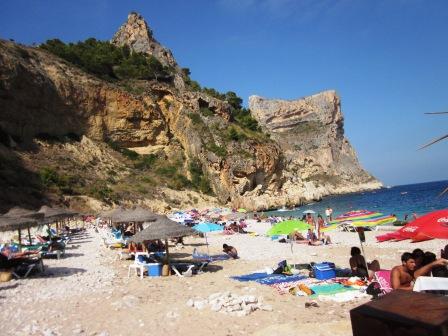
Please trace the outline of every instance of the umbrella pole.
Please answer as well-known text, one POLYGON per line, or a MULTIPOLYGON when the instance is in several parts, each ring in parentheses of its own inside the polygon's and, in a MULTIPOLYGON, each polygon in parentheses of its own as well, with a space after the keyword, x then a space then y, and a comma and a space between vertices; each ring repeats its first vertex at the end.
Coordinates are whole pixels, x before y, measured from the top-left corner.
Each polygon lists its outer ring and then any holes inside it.
POLYGON ((210 256, 209 250, 209 246, 207 238, 207 234, 205 232, 204 235, 206 240, 207 250, 208 257, 209 256, 210 256))
POLYGON ((359 237, 362 253, 362 254, 364 257, 365 264, 367 273, 368 276, 368 271, 367 258, 364 250, 363 243, 364 241, 365 243, 365 239, 364 228, 362 227, 356 227, 356 231, 358 234, 358 239, 359 237))
POLYGON ((365 264, 367 272, 367 277, 368 275, 368 268, 367 261, 367 257, 364 250, 362 241, 360 242, 362 253, 364 257, 365 264))
POLYGON ((20 253, 22 248, 21 239, 21 230, 19 227, 18 232, 18 239, 19 247, 19 251, 20 253))
POLYGON ((169 267, 170 264, 169 257, 168 243, 168 239, 166 237, 165 242, 166 257, 166 261, 169 267))
POLYGON ((30 227, 29 226, 27 227, 29 242, 30 247, 32 244, 31 234, 30 231, 30 227))

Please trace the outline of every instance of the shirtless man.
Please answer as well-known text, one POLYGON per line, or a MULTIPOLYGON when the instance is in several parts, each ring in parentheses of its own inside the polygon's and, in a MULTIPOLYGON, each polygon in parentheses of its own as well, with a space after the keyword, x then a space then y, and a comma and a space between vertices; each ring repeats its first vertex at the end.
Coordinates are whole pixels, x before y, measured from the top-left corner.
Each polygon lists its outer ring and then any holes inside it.
POLYGON ((234 259, 238 259, 238 253, 235 247, 227 245, 228 244, 223 244, 223 252, 225 253, 234 259))
POLYGON ((414 271, 416 266, 415 261, 411 253, 405 252, 401 257, 402 265, 394 267, 391 272, 391 284, 393 289, 397 289, 408 290, 412 291, 414 282, 414 271))

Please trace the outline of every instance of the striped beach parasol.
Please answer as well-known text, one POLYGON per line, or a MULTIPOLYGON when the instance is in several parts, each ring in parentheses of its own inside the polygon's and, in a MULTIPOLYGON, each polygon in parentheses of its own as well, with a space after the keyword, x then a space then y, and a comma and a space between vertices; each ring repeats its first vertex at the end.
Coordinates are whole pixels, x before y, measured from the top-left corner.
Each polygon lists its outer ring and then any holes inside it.
POLYGON ((354 211, 351 211, 337 217, 330 223, 331 225, 338 224, 346 223, 355 226, 373 226, 393 223, 397 220, 395 216, 389 215, 385 215, 379 212, 364 210, 358 210, 354 211))
POLYGON ((337 217, 325 228, 321 231, 329 231, 337 228, 342 225, 350 225, 356 227, 370 227, 380 225, 390 224, 394 223, 398 219, 394 216, 390 215, 385 215, 379 212, 364 210, 357 210, 345 213, 337 217))

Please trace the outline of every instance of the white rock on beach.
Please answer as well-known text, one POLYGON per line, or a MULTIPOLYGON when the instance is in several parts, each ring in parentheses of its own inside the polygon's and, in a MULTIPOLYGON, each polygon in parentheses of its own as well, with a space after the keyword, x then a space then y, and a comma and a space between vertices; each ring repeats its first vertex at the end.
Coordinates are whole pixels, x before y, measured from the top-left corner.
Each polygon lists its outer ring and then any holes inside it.
POLYGON ((238 316, 244 316, 248 315, 252 312, 258 310, 272 311, 272 307, 268 305, 261 305, 262 297, 258 298, 253 295, 237 295, 228 291, 221 293, 214 293, 209 295, 208 299, 189 299, 186 304, 197 309, 204 309, 208 305, 211 311, 223 313, 238 316))

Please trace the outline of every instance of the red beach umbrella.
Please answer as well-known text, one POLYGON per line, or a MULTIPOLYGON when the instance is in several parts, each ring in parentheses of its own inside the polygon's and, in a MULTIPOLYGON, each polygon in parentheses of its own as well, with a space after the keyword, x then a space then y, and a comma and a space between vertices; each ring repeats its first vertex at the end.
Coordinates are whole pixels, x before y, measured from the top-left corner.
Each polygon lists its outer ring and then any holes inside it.
POLYGON ((436 238, 439 239, 448 239, 448 209, 446 210, 442 210, 434 212, 428 215, 432 215, 428 220, 424 222, 418 230, 416 235, 412 237, 413 242, 417 242, 436 238))
POLYGON ((448 209, 443 209, 426 214, 407 224, 395 232, 384 235, 378 236, 377 239, 380 242, 393 239, 398 241, 400 240, 411 239, 415 242, 437 238, 442 239, 448 239, 448 209))

